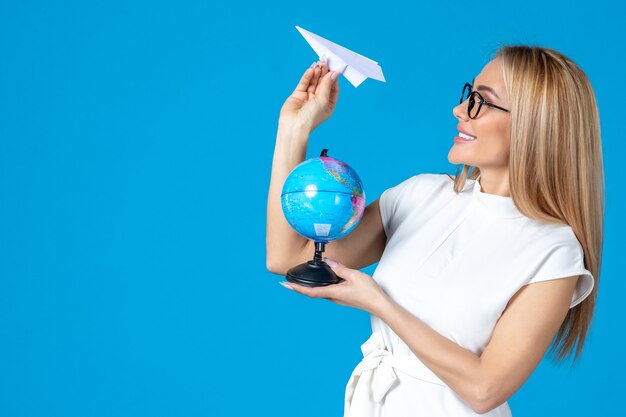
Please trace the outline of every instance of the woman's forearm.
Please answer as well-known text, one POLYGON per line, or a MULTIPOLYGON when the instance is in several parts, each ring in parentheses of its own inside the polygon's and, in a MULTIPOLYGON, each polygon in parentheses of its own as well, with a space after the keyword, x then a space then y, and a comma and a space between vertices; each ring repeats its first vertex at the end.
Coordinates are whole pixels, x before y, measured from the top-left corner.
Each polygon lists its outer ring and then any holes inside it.
POLYGON ((281 200, 281 191, 288 174, 305 159, 310 131, 307 126, 279 123, 273 158, 270 184, 269 188, 267 206, 266 241, 266 262, 269 269, 276 272, 280 272, 284 265, 290 265, 294 263, 291 259, 305 249, 308 240, 295 232, 287 222, 282 211, 281 200))
POLYGON ((418 358, 443 381, 475 410, 482 406, 482 399, 481 358, 472 352, 468 351, 431 328, 385 294, 375 314, 383 320, 407 345, 418 358))

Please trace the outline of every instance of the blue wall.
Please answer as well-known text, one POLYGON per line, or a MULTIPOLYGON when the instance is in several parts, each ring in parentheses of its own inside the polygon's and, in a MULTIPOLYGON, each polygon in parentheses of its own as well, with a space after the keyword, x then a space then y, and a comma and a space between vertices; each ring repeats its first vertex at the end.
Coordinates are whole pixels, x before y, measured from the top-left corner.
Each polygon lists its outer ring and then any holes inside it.
POLYGON ((388 83, 368 80, 356 90, 342 77, 339 105, 331 118, 312 133, 308 157, 318 156, 323 147, 355 168, 364 181, 369 204, 384 190, 419 172, 455 172, 447 157, 458 124, 452 113, 464 82, 473 79, 500 44, 523 43, 553 47, 575 60, 589 76, 597 96, 601 115, 607 191, 605 250, 596 316, 582 361, 572 372, 545 359, 510 402, 515 417, 616 415, 625 385, 621 376, 626 370, 618 352, 623 349, 623 267, 615 257, 624 228, 620 163, 624 131, 625 9, 608 0, 573 4, 567 1, 402 3, 396 2, 243 2, 217 5, 208 1, 58 2, 6 1, 0 3, 0 416, 296 416, 342 415, 345 383, 361 355, 359 347, 369 336, 369 315, 362 311, 308 298, 277 285, 282 278, 265 270, 266 202, 279 109, 305 70, 317 57, 294 27, 299 25, 380 62, 388 83))

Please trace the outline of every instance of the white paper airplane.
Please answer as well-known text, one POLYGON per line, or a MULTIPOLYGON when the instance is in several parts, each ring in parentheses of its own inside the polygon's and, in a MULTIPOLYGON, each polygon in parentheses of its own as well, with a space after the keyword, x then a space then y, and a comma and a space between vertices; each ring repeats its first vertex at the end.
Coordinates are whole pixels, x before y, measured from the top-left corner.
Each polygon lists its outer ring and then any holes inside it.
POLYGON ((326 58, 330 71, 340 71, 351 83, 354 87, 358 87, 365 79, 370 78, 380 81, 386 82, 381 68, 377 62, 310 32, 298 26, 295 26, 309 44, 318 55, 320 60, 326 58))

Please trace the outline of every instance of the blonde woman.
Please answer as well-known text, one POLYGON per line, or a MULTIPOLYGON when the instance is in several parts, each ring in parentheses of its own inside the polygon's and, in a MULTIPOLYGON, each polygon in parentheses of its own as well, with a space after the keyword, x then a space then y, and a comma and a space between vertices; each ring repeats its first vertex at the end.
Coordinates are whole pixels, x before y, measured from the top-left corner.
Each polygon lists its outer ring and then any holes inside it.
MULTIPOLYGON (((346 282, 325 287, 311 288, 283 282, 284 286, 303 294, 370 312, 373 335, 361 346, 364 357, 350 376, 345 393, 345 416, 512 416, 507 401, 529 377, 551 345, 559 361, 575 352, 574 364, 580 356, 593 315, 597 294, 603 240, 604 184, 598 110, 591 84, 582 70, 563 54, 545 47, 503 46, 463 91, 460 102, 453 110, 459 132, 449 153, 448 161, 461 167, 454 178, 444 174, 418 174, 389 189, 367 207, 359 224, 349 235, 326 246, 327 261, 346 282), (358 270, 378 261, 373 277, 358 270)), ((291 229, 281 211, 280 190, 287 175, 305 156, 309 133, 332 114, 340 92, 337 76, 323 63, 307 70, 281 109, 267 207, 267 268, 276 274, 285 274, 289 267, 308 261, 314 251, 313 244, 291 229)))

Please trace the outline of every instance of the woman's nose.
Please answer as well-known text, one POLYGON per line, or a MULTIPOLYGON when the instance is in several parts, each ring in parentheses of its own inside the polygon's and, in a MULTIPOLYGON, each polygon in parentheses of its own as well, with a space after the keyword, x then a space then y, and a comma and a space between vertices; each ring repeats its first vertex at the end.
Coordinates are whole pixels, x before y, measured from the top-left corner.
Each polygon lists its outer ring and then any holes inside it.
POLYGON ((453 114, 456 118, 464 120, 467 120, 468 118, 466 107, 467 106, 466 102, 463 102, 453 108, 453 114))

